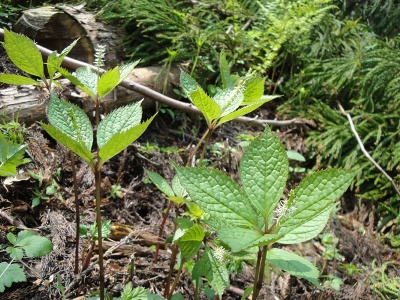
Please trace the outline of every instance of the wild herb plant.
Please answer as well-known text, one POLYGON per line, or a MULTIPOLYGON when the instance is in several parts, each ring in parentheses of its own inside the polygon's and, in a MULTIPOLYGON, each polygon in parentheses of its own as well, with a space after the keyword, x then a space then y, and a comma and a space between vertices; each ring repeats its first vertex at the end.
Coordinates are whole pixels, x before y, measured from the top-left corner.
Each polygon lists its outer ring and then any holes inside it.
POLYGON ((319 288, 319 273, 315 266, 302 257, 278 248, 273 248, 274 243, 287 244, 295 244, 314 238, 323 230, 336 201, 348 188, 354 176, 353 171, 341 169, 330 169, 317 172, 307 176, 298 186, 287 195, 282 195, 288 176, 288 158, 282 145, 267 127, 263 135, 255 139, 248 147, 240 163, 240 185, 218 170, 197 167, 187 168, 175 166, 180 183, 196 205, 204 211, 203 223, 217 233, 217 239, 213 242, 210 235, 205 235, 204 228, 196 224, 191 227, 186 238, 182 242, 181 248, 188 254, 196 253, 201 243, 204 243, 205 250, 201 259, 197 262, 192 272, 194 280, 205 275, 220 296, 229 283, 228 274, 224 266, 224 259, 219 259, 213 250, 217 247, 222 247, 224 253, 229 253, 229 256, 244 257, 245 255, 256 254, 255 278, 253 288, 253 299, 257 299, 263 282, 265 271, 271 266, 284 270, 295 276, 307 279, 319 288))
MULTIPOLYGON (((48 80, 45 75, 42 56, 32 40, 22 35, 13 33, 5 29, 4 31, 5 39, 4 46, 11 61, 23 71, 40 79, 50 92, 50 98, 47 113, 50 124, 40 123, 50 136, 79 156, 88 164, 95 175, 96 201, 96 215, 97 239, 99 251, 100 285, 100 299, 103 300, 105 291, 104 280, 101 215, 101 169, 106 162, 127 147, 143 133, 152 121, 155 115, 145 122, 141 123, 142 114, 141 101, 112 111, 100 122, 100 107, 102 98, 109 93, 132 72, 137 63, 132 63, 106 71, 101 75, 105 49, 98 46, 94 67, 84 67, 77 69, 74 75, 61 67, 62 60, 74 46, 75 41, 60 54, 53 52, 47 59, 48 80), (95 153, 92 152, 94 137, 94 130, 89 118, 83 110, 74 104, 61 100, 52 90, 52 84, 59 86, 55 79, 64 76, 90 96, 95 103, 96 135, 96 148, 95 153)), ((0 81, 11 84, 28 84, 41 85, 38 81, 29 77, 11 74, 0 74, 0 81)), ((77 230, 79 235, 78 219, 77 215, 77 230)))
POLYGON ((25 273, 19 264, 13 262, 16 261, 20 261, 25 256, 29 258, 41 257, 51 252, 53 248, 50 240, 44 237, 39 236, 27 230, 23 230, 16 236, 12 233, 7 233, 7 239, 12 246, 8 246, 5 250, 11 257, 11 262, 0 262, 0 293, 4 292, 5 287, 10 287, 13 282, 26 282, 26 277, 25 273))

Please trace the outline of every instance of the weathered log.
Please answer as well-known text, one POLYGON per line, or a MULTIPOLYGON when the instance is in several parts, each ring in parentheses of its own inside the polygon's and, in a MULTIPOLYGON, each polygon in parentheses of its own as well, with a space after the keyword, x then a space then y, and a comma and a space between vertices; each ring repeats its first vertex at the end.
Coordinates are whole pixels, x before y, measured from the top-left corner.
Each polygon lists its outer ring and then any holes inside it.
POLYGON ((25 10, 22 15, 13 27, 13 31, 23 34, 34 40, 39 44, 49 49, 55 50, 59 53, 65 48, 71 44, 74 40, 78 40, 76 45, 69 54, 69 56, 78 60, 91 64, 94 60, 95 49, 98 44, 106 47, 105 62, 105 68, 115 67, 122 59, 122 54, 118 45, 120 45, 123 37, 121 30, 115 27, 96 20, 93 12, 86 11, 79 7, 63 6, 47 6, 37 8, 25 10))

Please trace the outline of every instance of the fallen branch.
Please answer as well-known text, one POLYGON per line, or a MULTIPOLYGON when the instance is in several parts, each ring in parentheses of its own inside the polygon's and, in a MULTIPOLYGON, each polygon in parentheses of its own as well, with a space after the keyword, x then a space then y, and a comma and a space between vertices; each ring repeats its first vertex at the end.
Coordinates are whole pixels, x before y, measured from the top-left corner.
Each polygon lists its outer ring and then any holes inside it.
POLYGON ((354 125, 352 118, 350 114, 346 112, 339 102, 338 101, 338 106, 341 113, 346 116, 349 122, 351 129, 354 134, 359 145, 361 149, 361 150, 367 159, 385 176, 392 185, 397 194, 400 196, 400 192, 397 186, 394 181, 391 177, 374 159, 367 151, 364 146, 362 142, 354 125))
MULTIPOLYGON (((160 103, 187 113, 199 115, 202 113, 193 105, 176 100, 170 97, 164 95, 133 81, 123 80, 120 85, 128 89, 150 98, 160 103)), ((303 125, 304 124, 311 124, 305 120, 299 119, 284 120, 284 121, 260 119, 247 117, 238 117, 234 121, 254 126, 264 126, 267 124, 271 126, 303 125)), ((62 64, 64 66, 75 70, 80 67, 89 67, 95 69, 95 67, 91 65, 78 60, 67 57, 65 57, 62 64)), ((42 54, 47 58, 52 52, 52 51, 37 44, 37 47, 42 54)), ((4 40, 4 30, 0 28, 0 40, 4 40)), ((106 70, 101 70, 99 71, 103 72, 106 70)))

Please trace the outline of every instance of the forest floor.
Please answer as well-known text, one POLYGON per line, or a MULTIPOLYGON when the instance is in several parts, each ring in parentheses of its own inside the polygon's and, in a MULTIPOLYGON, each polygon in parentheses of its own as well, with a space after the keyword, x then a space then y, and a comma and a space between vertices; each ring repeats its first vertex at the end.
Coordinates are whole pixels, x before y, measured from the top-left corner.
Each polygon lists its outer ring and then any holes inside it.
MULTIPOLYGON (((134 287, 142 286, 154 293, 162 295, 169 269, 171 243, 166 242, 173 233, 176 210, 171 210, 160 240, 158 236, 160 224, 168 204, 167 200, 147 178, 145 169, 157 172, 169 181, 175 173, 169 161, 183 164, 197 141, 196 133, 204 130, 199 119, 176 112, 173 119, 167 114, 160 114, 142 137, 120 154, 104 165, 102 172, 102 219, 111 221, 111 234, 104 242, 107 291, 114 296, 119 296, 125 284, 131 281, 134 287), (160 246, 158 261, 154 262, 155 246, 158 242, 160 246), (110 192, 118 186, 115 193, 110 192)), ((29 228, 53 241, 53 252, 40 259, 23 259, 23 266, 28 276, 28 282, 15 284, 0 295, 0 300, 25 299, 63 299, 58 288, 58 275, 67 299, 83 299, 98 289, 99 274, 96 248, 90 256, 91 243, 84 237, 80 238, 79 249, 79 262, 88 265, 78 275, 74 273, 76 208, 72 179, 72 170, 69 152, 49 138, 38 125, 31 125, 26 132, 29 154, 32 161, 21 168, 23 172, 14 182, 0 184, 0 242, 3 246, 0 252, 0 261, 10 261, 4 247, 7 232, 17 232, 22 228, 29 228), (31 204, 35 193, 43 196, 40 205, 32 208, 31 204), (56 187, 57 193, 44 200, 48 186, 56 187), (28 171, 43 175, 43 185, 29 175, 28 171)), ((283 247, 307 258, 321 270, 321 280, 326 286, 323 291, 316 288, 306 281, 283 274, 270 273, 269 281, 264 284, 260 299, 380 299, 377 293, 395 295, 389 284, 400 277, 400 266, 396 249, 388 247, 374 230, 377 223, 374 213, 374 207, 369 203, 359 203, 355 195, 347 194, 340 199, 337 213, 333 215, 324 231, 331 237, 330 241, 320 237, 305 243, 283 247), (339 284, 341 279, 342 283, 338 292, 331 287, 339 284)), ((213 136, 207 157, 208 165, 216 167, 237 180, 238 164, 244 150, 240 144, 239 134, 255 136, 262 130, 231 122, 221 127, 213 136)), ((76 163, 81 223, 88 226, 95 222, 94 178, 88 165, 78 159, 76 163)), ((295 150, 308 156, 303 142, 308 129, 306 125, 272 128, 288 150, 295 150)), ((244 289, 253 284, 252 263, 242 263, 242 272, 232 275, 231 286, 221 299, 240 299, 244 289)), ((193 286, 188 272, 184 271, 176 289, 186 299, 193 299, 193 286)), ((305 175, 305 172, 292 172, 288 184, 288 189, 295 187, 305 175)), ((260 118, 275 118, 274 110, 269 107, 256 112, 260 118)), ((308 162, 300 167, 312 168, 313 162, 308 162)))

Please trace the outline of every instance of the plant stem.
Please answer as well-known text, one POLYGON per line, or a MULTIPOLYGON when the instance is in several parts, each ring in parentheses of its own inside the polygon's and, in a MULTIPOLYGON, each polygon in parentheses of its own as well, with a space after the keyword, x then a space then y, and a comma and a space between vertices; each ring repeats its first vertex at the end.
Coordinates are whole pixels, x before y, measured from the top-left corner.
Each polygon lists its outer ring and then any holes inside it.
POLYGON ((80 206, 79 205, 77 180, 76 175, 75 159, 75 155, 71 150, 70 152, 70 156, 72 172, 74 194, 76 209, 76 216, 75 214, 76 222, 76 231, 75 258, 75 267, 74 271, 77 275, 79 271, 79 247, 80 229, 79 231, 80 223, 80 214, 79 210, 80 206))
POLYGON ((172 285, 168 296, 167 299, 170 300, 172 296, 174 290, 179 280, 181 272, 182 272, 183 264, 184 264, 184 260, 182 259, 179 267, 178 272, 172 285))
MULTIPOLYGON (((172 208, 174 203, 171 201, 169 201, 168 206, 165 213, 161 223, 159 227, 159 238, 161 238, 164 230, 165 224, 169 214, 169 212, 172 208)), ((158 261, 158 256, 160 244, 161 243, 157 242, 153 262, 154 263, 156 264, 158 261)))
POLYGON ((96 198, 96 224, 98 231, 98 243, 99 265, 99 270, 100 292, 100 300, 104 300, 104 290, 105 286, 104 281, 104 267, 103 254, 102 239, 101 216, 101 169, 97 166, 96 165, 95 176, 96 198))
POLYGON ((195 147, 195 148, 190 155, 187 161, 186 166, 187 167, 189 166, 194 156, 200 147, 202 143, 208 135, 210 131, 210 128, 208 128, 206 132, 203 135, 195 147))
POLYGON ((268 247, 267 245, 263 246, 261 253, 260 251, 257 258, 256 274, 255 275, 255 276, 252 299, 256 300, 258 298, 260 291, 261 290, 264 278, 264 272, 268 247))
POLYGON ((169 294, 173 292, 173 290, 170 291, 170 287, 172 275, 174 267, 174 266, 178 252, 179 249, 177 244, 176 243, 173 247, 173 249, 171 255, 170 265, 169 272, 166 282, 164 293, 164 298, 168 298, 169 294))
POLYGON ((208 145, 212 134, 213 133, 213 129, 209 129, 206 133, 207 133, 201 155, 199 161, 198 165, 201 166, 202 166, 202 164, 207 148, 208 145))

